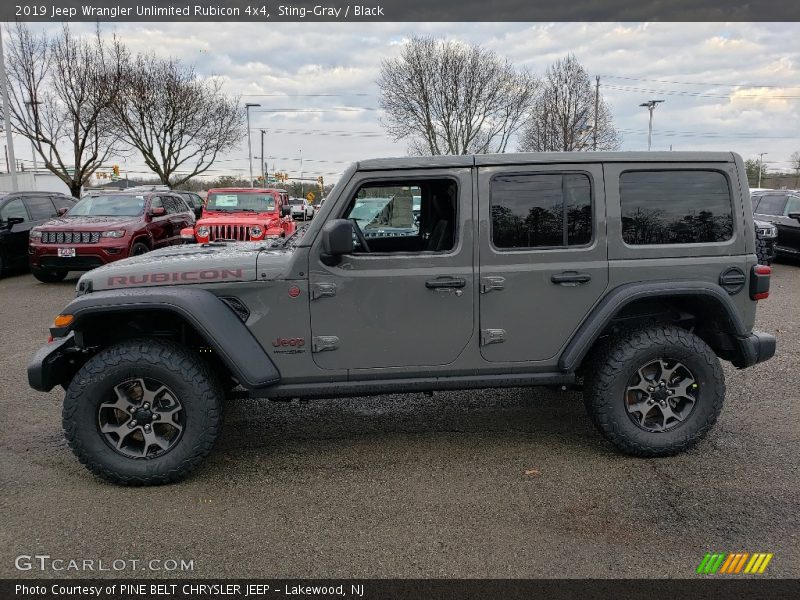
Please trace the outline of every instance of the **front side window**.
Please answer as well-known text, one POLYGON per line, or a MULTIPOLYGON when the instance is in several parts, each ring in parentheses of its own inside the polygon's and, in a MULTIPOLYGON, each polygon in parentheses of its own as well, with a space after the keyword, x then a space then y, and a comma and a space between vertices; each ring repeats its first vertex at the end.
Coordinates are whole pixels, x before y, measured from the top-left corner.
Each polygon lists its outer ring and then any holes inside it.
POLYGON ((362 186, 351 201, 342 218, 351 219, 360 229, 368 243, 372 252, 420 252, 424 251, 445 252, 455 248, 458 193, 457 183, 448 179, 431 179, 368 183, 362 186))
POLYGON ((67 213, 68 216, 137 216, 143 214, 145 201, 144 196, 136 195, 115 195, 101 195, 85 197, 77 202, 67 213))
POLYGON ((493 178, 490 187, 490 207, 492 223, 492 241, 495 247, 503 249, 562 247, 586 245, 592 238, 591 185, 589 177, 583 173, 545 173, 541 174, 527 174, 505 175, 493 178))
POLYGON ((10 218, 21 218, 25 221, 28 221, 29 217, 21 199, 17 198, 10 201, 0 209, 0 221, 6 221, 10 218))
POLYGON ((36 221, 48 219, 55 216, 55 208, 49 196, 30 196, 26 198, 26 203, 32 220, 36 221))
POLYGON ((786 206, 784 210, 784 216, 788 216, 794 213, 800 213, 800 197, 794 196, 789 196, 786 206))
POLYGON ((623 240, 630 245, 711 243, 729 240, 733 234, 733 216, 730 190, 725 176, 721 172, 696 170, 676 170, 663 171, 628 171, 620 174, 620 194, 623 240))

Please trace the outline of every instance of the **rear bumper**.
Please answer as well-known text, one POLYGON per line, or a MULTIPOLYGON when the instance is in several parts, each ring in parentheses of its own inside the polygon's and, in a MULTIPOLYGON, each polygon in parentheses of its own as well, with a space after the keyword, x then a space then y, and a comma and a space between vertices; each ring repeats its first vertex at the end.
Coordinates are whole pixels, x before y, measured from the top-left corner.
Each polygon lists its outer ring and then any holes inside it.
POLYGON ((37 391, 48 392, 58 385, 67 381, 76 368, 74 334, 70 332, 67 336, 58 339, 40 348, 31 360, 27 368, 29 385, 37 391))
POLYGON ((739 338, 739 342, 741 353, 741 361, 734 363, 737 368, 745 368, 764 361, 768 360, 774 356, 776 349, 776 340, 775 336, 761 332, 753 332, 745 337, 739 338))

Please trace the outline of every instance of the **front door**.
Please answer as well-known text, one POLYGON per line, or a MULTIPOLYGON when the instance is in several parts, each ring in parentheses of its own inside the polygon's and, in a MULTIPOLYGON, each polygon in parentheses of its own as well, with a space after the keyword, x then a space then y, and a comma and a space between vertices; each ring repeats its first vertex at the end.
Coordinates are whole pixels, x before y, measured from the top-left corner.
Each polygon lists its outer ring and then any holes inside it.
POLYGON ((450 364, 466 349, 472 336, 474 280, 472 222, 472 192, 469 168, 407 172, 400 176, 395 172, 358 174, 343 193, 329 218, 350 218, 363 234, 367 247, 360 243, 335 266, 327 266, 320 260, 321 244, 319 235, 311 252, 309 273, 311 301, 312 349, 315 362, 324 369, 390 369, 400 367, 425 367, 450 364), (423 218, 416 222, 412 209, 413 196, 421 196, 423 218))
POLYGON ((493 166, 480 168, 478 177, 480 230, 479 249, 481 354, 487 360, 493 362, 545 361, 554 359, 608 285, 608 271, 602 166, 595 164, 566 165, 493 166))

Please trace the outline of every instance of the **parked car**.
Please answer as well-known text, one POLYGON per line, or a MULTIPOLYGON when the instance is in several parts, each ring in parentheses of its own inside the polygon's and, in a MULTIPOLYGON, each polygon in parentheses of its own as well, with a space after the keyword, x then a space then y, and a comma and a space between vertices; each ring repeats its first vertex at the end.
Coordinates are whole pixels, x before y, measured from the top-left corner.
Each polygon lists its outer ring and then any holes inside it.
POLYGON ((131 256, 136 256, 157 248, 182 243, 180 232, 185 227, 193 225, 195 216, 180 196, 170 192, 157 191, 139 192, 122 191, 84 197, 62 216, 35 227, 30 231, 29 262, 33 275, 42 282, 55 282, 64 279, 69 271, 85 271, 131 256))
MULTIPOLYGON (((113 482, 129 485, 161 484, 183 478, 208 455, 220 432, 225 390, 238 382, 252 398, 286 399, 538 385, 581 387, 588 414, 602 435, 622 452, 639 457, 670 456, 691 448, 712 428, 725 403, 724 359, 740 369, 772 358, 777 347, 774 335, 753 331, 758 303, 769 295, 770 267, 756 264, 754 223, 743 160, 734 153, 669 152, 567 153, 418 157, 361 161, 345 170, 319 218, 291 237, 266 243, 208 244, 199 252, 194 248, 165 249, 82 275, 76 298, 63 309, 49 330, 53 340, 34 356, 27 370, 31 387, 48 393, 56 384, 66 388, 62 423, 69 445, 87 469, 113 482), (398 227, 412 218, 412 194, 420 196, 419 224, 402 236, 367 239, 353 213, 363 198, 392 199, 396 205, 380 217, 398 227)), ((229 207, 255 201, 226 192, 229 207)))
POLYGON ((778 233, 777 227, 773 224, 765 221, 755 220, 756 240, 756 252, 758 263, 769 266, 773 262, 776 257, 776 252, 775 248, 778 233))
POLYGON ((28 242, 31 229, 46 222, 74 205, 77 200, 71 196, 49 192, 18 192, 5 194, 0 197, 0 277, 8 270, 16 268, 24 268, 28 263, 28 242))
POLYGON ((289 199, 289 203, 291 207, 291 216, 296 219, 298 218, 304 221, 313 218, 315 211, 315 207, 304 198, 294 197, 289 199))
POLYGON ((774 224, 777 228, 777 239, 775 243, 775 252, 777 256, 800 257, 800 191, 790 190, 766 190, 752 195, 753 210, 756 219, 774 224))
POLYGON ((197 219, 201 218, 204 201, 199 195, 193 192, 183 191, 173 191, 182 197, 189 207, 194 212, 197 219))
POLYGON ((294 232, 296 225, 291 216, 288 194, 285 190, 266 188, 219 188, 209 190, 202 217, 192 227, 184 229, 181 233, 183 240, 189 243, 193 242, 204 243, 220 240, 237 241, 257 241, 265 239, 286 237, 294 232))

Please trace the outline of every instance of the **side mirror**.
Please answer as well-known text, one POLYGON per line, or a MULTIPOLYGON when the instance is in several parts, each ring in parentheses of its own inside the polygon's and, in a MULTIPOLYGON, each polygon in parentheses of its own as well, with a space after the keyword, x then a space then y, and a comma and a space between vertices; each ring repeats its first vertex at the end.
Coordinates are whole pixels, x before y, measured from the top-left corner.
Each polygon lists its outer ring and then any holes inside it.
POLYGON ((9 217, 6 222, 6 227, 9 231, 10 230, 14 227, 14 225, 20 224, 25 222, 25 219, 21 217, 9 217))
POLYGON ((166 209, 163 207, 153 207, 152 209, 151 207, 149 214, 153 217, 157 217, 164 216, 166 213, 166 209))
POLYGON ((323 252, 320 257, 323 263, 329 266, 334 266, 340 262, 341 256, 352 253, 354 248, 353 237, 353 226, 352 222, 346 219, 336 219, 328 222, 324 225, 321 232, 322 246, 323 252))
POLYGON ((57 216, 61 216, 65 215, 68 211, 69 209, 66 207, 62 207, 57 210, 57 216))
POLYGON ((197 205, 199 206, 194 207, 194 214, 197 220, 198 219, 202 218, 202 212, 203 208, 202 205, 197 205))
POLYGON ((792 212, 788 214, 789 219, 790 218, 792 218, 800 222, 800 212, 792 212))
POLYGON ((286 204, 283 204, 281 208, 281 216, 284 217, 291 216, 291 206, 286 204))

